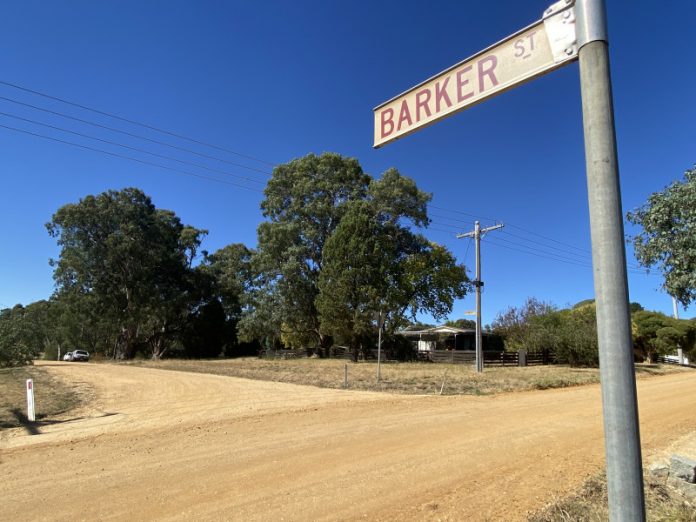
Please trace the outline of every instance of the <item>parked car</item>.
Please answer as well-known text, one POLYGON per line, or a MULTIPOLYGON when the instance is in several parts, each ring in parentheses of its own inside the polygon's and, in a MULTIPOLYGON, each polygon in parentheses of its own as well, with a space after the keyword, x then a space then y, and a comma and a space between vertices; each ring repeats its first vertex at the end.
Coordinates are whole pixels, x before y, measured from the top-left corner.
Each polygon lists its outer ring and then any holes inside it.
POLYGON ((72 361, 73 359, 73 352, 67 352, 63 357, 63 361, 72 361))
POLYGON ((72 361, 81 361, 85 362, 89 361, 90 356, 88 352, 83 350, 76 350, 72 352, 72 361))

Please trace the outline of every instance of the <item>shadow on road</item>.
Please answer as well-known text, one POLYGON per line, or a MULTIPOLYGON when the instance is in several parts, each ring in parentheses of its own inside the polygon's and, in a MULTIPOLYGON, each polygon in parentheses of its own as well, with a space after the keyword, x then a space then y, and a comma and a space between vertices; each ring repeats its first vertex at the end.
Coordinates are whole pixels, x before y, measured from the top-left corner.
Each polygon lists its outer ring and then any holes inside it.
POLYGON ((12 414, 14 415, 21 426, 31 435, 37 435, 41 434, 41 427, 59 424, 64 424, 90 418, 90 419, 107 417, 117 415, 119 413, 114 413, 106 412, 101 415, 85 417, 77 417, 59 420, 42 420, 30 421, 24 412, 16 408, 11 410, 12 414))

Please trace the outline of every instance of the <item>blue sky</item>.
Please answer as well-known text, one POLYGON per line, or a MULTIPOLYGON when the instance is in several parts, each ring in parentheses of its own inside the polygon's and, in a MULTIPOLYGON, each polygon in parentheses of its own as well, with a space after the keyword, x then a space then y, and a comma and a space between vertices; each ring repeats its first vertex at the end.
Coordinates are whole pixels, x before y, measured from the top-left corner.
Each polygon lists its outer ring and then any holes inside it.
MULTIPOLYGON (((59 252, 43 226, 59 206, 108 189, 138 186, 151 196, 158 207, 173 209, 185 223, 211 231, 203 247, 212 251, 234 241, 255 247, 261 192, 271 166, 313 152, 333 151, 358 158, 366 171, 376 176, 393 165, 433 195, 429 237, 448 246, 462 262, 473 268, 473 246, 453 234, 470 230, 477 215, 485 226, 499 220, 507 226, 483 239, 483 322, 490 322, 498 312, 531 296, 563 306, 593 296, 578 68, 575 63, 378 150, 372 150, 372 107, 540 18, 550 1, 446 2, 379 1, 375 2, 66 1, 58 3, 27 0, 4 5, 1 39, 0 81, 12 83, 235 151, 244 156, 194 143, 0 84, 0 124, 223 180, 216 182, 45 139, 0 127, 0 232, 4 254, 0 259, 0 307, 47 298, 54 288, 48 259, 59 252), (225 172, 214 172, 30 123, 28 119, 225 172), (16 103, 31 105, 117 129, 121 134, 16 103), (166 143, 179 149, 129 136, 123 131, 166 143)), ((696 162, 696 119, 693 26, 695 2, 671 2, 668 9, 653 1, 609 1, 608 21, 624 210, 642 205, 648 195, 663 188, 696 162)), ((671 299, 660 290, 661 277, 630 271, 630 299, 671 314, 671 299)), ((473 295, 456 304, 452 319, 474 308, 473 295)), ((681 313, 693 318, 696 306, 681 313)), ((636 264, 629 247, 629 265, 636 264)))

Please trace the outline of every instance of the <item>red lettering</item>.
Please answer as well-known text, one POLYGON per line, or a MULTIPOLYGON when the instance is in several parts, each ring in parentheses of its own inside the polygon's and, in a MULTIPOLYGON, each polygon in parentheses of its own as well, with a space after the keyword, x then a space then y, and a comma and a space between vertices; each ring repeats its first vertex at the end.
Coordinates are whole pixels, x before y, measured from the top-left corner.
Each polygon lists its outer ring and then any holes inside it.
POLYGON ((469 98, 474 95, 473 91, 465 94, 463 92, 463 88, 469 83, 470 79, 463 79, 464 74, 472 70, 472 65, 468 65, 457 72, 457 101, 461 102, 469 98))
POLYGON ((440 113, 441 107, 441 103, 444 98, 446 101, 446 106, 450 107, 452 104, 451 100, 446 90, 450 78, 449 76, 442 82, 437 82, 435 86, 435 95, 436 107, 435 111, 440 113))
POLYGON ((383 138, 389 135, 393 132, 394 128, 393 115, 394 117, 394 111, 391 107, 381 112, 381 137, 383 138), (388 130, 385 129, 388 127, 388 130))
POLYGON ((431 97, 431 93, 429 89, 423 89, 416 94, 416 117, 417 121, 421 121, 421 108, 425 109, 426 117, 431 117, 431 112, 428 103, 431 97))
POLYGON ((412 125, 412 120, 408 106, 407 100, 403 100, 400 111, 399 119, 397 127, 397 131, 401 130, 402 123, 407 120, 408 125, 412 125))
POLYGON ((477 62, 478 69, 479 85, 479 92, 483 92, 485 87, 484 84, 484 76, 488 76, 493 86, 497 86, 498 81, 494 73, 494 70, 497 65, 497 58, 494 54, 482 59, 477 62), (485 62, 488 62, 490 64, 488 68, 485 67, 485 62))

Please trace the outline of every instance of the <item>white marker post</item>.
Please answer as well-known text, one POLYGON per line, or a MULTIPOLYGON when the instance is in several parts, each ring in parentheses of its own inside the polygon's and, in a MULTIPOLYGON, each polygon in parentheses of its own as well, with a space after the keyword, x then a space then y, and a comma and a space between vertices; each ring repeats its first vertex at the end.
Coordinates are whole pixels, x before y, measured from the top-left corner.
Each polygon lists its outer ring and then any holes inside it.
POLYGON ((35 405, 34 398, 33 379, 26 379, 27 401, 27 417, 30 422, 35 422, 35 405))

